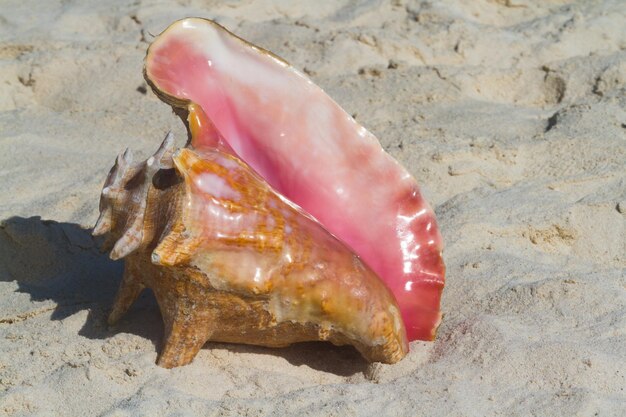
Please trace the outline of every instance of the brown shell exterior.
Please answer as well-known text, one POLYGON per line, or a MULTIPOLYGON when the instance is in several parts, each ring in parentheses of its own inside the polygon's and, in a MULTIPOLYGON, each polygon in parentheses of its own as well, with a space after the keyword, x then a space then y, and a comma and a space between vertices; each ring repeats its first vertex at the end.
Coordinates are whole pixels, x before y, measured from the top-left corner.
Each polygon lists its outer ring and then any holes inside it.
MULTIPOLYGON (((174 167, 172 156, 174 152, 173 140, 169 134, 158 151, 145 162, 133 165, 129 151, 119 156, 104 186, 100 204, 101 214, 93 234, 107 234, 109 242, 115 242, 111 254, 112 259, 125 258, 124 276, 108 321, 113 325, 128 309, 144 288, 151 288, 155 294, 165 325, 164 346, 157 363, 166 369, 188 364, 207 341, 253 344, 270 347, 282 347, 298 342, 322 340, 339 345, 349 344, 354 346, 366 360, 393 363, 404 357, 408 350, 405 331, 392 295, 370 270, 357 262, 361 274, 358 295, 348 280, 336 279, 325 281, 330 287, 329 295, 342 301, 329 311, 326 300, 321 300, 315 308, 325 314, 324 324, 317 317, 301 315, 296 319, 280 319, 272 309, 270 295, 240 288, 216 288, 211 282, 211 272, 189 261, 201 257, 207 249, 200 246, 198 239, 190 237, 182 218, 189 191, 182 173, 174 167), (350 325, 369 317, 360 327, 350 325), (345 329, 366 329, 356 333, 345 329), (363 290, 368 303, 363 306, 363 290)), ((314 290, 308 279, 288 278, 271 284, 290 287, 277 294, 305 293, 314 290)), ((333 246, 331 259, 353 259, 348 248, 333 246), (347 256, 335 258, 336 253, 344 250, 347 256)), ((355 265, 337 264, 336 274, 353 273, 355 265)), ((325 245, 313 236, 302 235, 302 239, 311 241, 313 245, 325 245)), ((260 255, 265 256, 262 248, 254 248, 260 255)))

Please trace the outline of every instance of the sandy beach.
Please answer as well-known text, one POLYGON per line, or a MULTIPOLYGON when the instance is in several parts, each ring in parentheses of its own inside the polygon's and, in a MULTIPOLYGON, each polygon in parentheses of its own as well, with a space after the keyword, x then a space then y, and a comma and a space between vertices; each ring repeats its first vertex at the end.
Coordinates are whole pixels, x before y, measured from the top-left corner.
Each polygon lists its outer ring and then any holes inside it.
POLYGON ((3 0, 0 9, 0 415, 21 416, 620 416, 626 415, 626 6, 625 0, 479 0, 407 1, 403 0, 313 1, 3 0), (279 55, 305 73, 382 141, 382 146, 414 175, 437 215, 444 241, 447 279, 442 302, 444 317, 435 342, 412 342, 410 355, 395 365, 367 364, 353 348, 312 342, 281 349, 208 343, 189 366, 167 370, 154 365, 164 331, 154 296, 146 292, 117 326, 105 324, 124 266, 101 253, 90 232, 98 216, 99 192, 117 153, 129 146, 143 159, 152 153, 169 130, 183 145, 187 135, 178 117, 152 93, 142 77, 143 60, 150 41, 174 20, 189 16, 212 18, 240 36, 279 55))

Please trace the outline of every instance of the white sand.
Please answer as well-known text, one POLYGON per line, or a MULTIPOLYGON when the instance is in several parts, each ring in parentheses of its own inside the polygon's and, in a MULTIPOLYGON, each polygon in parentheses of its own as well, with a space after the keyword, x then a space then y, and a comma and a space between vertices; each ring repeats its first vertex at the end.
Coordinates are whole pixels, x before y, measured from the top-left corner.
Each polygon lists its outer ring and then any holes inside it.
POLYGON ((533 415, 542 416, 626 416, 626 1, 618 0, 568 2, 531 0, 361 1, 260 1, 2 0, 0 8, 0 268, 0 414, 14 416, 310 415, 439 416, 533 415), (307 73, 381 140, 387 150, 410 168, 436 210, 446 244, 447 284, 443 300, 444 320, 435 343, 413 343, 411 355, 394 366, 366 365, 352 349, 312 343, 279 350, 208 343, 191 365, 167 371, 154 365, 163 330, 158 310, 150 295, 145 295, 119 325, 108 330, 104 321, 120 278, 121 266, 100 255, 87 229, 95 223, 100 188, 116 154, 129 145, 142 156, 152 152, 171 128, 181 144, 186 136, 178 119, 144 86, 141 65, 150 38, 173 20, 185 16, 213 17, 245 38, 279 54, 307 73))

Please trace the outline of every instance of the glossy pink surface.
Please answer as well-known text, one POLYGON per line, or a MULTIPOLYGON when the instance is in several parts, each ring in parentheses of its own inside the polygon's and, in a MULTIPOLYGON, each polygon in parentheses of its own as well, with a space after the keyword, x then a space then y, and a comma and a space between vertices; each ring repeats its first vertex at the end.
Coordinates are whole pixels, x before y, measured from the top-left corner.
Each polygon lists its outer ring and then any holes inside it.
MULTIPOLYGON (((282 61, 246 43, 212 22, 200 19, 186 19, 175 23, 155 39, 146 58, 146 76, 158 91, 176 99, 188 100, 199 105, 234 152, 251 166, 275 188, 316 218, 332 233, 351 247, 378 275, 392 291, 400 307, 409 340, 432 340, 441 317, 439 308, 445 270, 441 255, 442 241, 432 210, 420 194, 416 181, 408 172, 383 150, 376 138, 349 115, 306 76, 282 61)), ((215 145, 198 139, 192 144, 197 147, 215 145)))

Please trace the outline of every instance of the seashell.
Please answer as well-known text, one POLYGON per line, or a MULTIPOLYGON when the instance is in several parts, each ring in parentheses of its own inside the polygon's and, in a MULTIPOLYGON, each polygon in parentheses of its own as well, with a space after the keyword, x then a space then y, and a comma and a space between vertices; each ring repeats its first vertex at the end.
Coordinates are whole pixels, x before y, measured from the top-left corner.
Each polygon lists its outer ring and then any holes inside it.
MULTIPOLYGON (((422 197, 415 179, 382 148, 376 137, 359 124, 305 75, 274 54, 246 42, 212 21, 196 18, 189 18, 175 22, 156 38, 149 48, 145 63, 145 78, 159 97, 174 107, 185 110, 191 102, 203 111, 219 133, 217 140, 226 144, 280 193, 320 221, 324 227, 350 247, 389 287, 399 304, 409 340, 432 340, 441 319, 440 300, 444 284, 445 267, 441 256, 442 242, 433 211, 422 197)), ((193 146, 213 145, 214 141, 198 135, 193 146)))
POLYGON ((123 315, 144 288, 153 289, 165 323, 165 342, 157 364, 168 368, 189 363, 207 340, 278 347, 301 341, 322 340, 354 346, 367 360, 394 363, 406 355, 410 339, 432 340, 441 318, 439 307, 445 269, 441 256, 442 242, 433 213, 409 173, 381 149, 380 143, 304 75, 271 53, 245 42, 212 21, 194 18, 177 21, 156 38, 148 50, 144 74, 153 91, 181 115, 189 130, 189 144, 176 150, 170 133, 155 154, 142 163, 134 163, 130 150, 119 155, 106 180, 100 200, 100 215, 93 234, 108 236, 104 246, 111 249, 111 259, 125 258, 124 277, 108 321, 113 324, 123 315))
POLYGON ((112 259, 125 258, 124 276, 108 323, 113 324, 122 316, 145 287, 153 290, 162 314, 165 326, 165 343, 158 360, 159 365, 169 368, 189 363, 207 340, 278 347, 301 341, 326 340, 336 344, 353 344, 368 361, 393 363, 404 357, 408 349, 404 326, 393 295, 370 269, 340 241, 325 230, 321 224, 279 194, 237 157, 217 148, 192 149, 184 148, 175 151, 170 133, 155 154, 142 163, 133 164, 131 154, 127 151, 119 156, 106 181, 101 198, 102 213, 94 230, 95 234, 108 234, 115 243, 111 252, 112 259))

